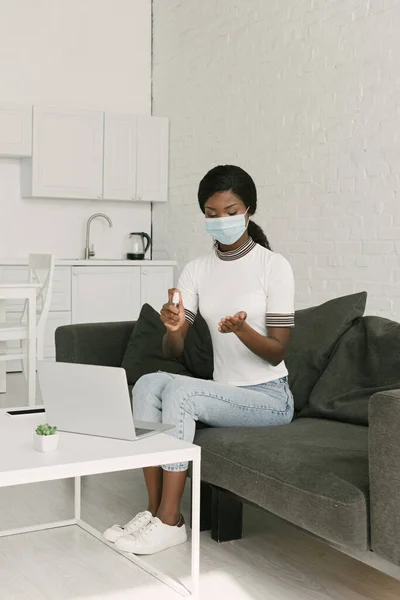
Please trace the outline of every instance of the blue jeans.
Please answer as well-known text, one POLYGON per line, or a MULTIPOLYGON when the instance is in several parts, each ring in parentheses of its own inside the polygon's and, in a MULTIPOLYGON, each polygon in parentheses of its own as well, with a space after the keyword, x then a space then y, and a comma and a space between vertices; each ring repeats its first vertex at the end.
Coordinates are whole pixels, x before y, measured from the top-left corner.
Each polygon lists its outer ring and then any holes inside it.
MULTIPOLYGON (((132 394, 134 416, 135 420, 163 423, 175 425, 175 428, 165 432, 177 438, 192 443, 194 439, 197 420, 214 427, 252 427, 284 425, 292 421, 294 408, 293 399, 286 377, 258 385, 242 387, 221 384, 211 381, 158 372, 141 377, 134 386, 132 394)), ((177 463, 168 465, 163 465, 163 469, 169 471, 185 471, 188 467, 188 463, 177 463)))

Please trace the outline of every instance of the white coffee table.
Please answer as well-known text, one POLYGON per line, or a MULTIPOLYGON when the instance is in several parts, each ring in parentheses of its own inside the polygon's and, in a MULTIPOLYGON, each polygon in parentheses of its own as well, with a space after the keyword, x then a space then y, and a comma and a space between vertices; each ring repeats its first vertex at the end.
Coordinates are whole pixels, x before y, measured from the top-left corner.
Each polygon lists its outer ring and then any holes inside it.
POLYGON ((34 450, 32 436, 37 425, 46 422, 45 413, 10 417, 5 409, 0 411, 0 488, 17 485, 69 478, 75 478, 75 506, 74 515, 71 519, 0 532, 1 537, 67 526, 78 526, 182 595, 198 599, 199 589, 200 492, 200 447, 176 439, 165 434, 159 434, 133 442, 65 433, 60 433, 59 449, 55 452, 42 454, 34 450), (192 462, 192 532, 191 545, 192 555, 190 592, 184 585, 150 565, 137 556, 120 552, 103 538, 101 533, 81 519, 81 476, 113 472, 185 461, 192 462))

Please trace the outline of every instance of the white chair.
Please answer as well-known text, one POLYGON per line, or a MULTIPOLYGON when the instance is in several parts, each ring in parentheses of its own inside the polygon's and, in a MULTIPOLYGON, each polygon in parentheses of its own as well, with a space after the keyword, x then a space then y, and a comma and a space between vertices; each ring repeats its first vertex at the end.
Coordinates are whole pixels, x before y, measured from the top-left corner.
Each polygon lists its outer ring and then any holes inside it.
MULTIPOLYGON (((45 328, 51 300, 54 272, 55 259, 54 255, 48 254, 29 254, 29 283, 38 283, 39 285, 36 297, 37 303, 36 338, 37 350, 37 359, 43 359, 44 336, 45 328)), ((27 300, 24 307, 19 323, 0 322, 0 342, 7 342, 16 340, 20 342, 20 348, 9 348, 5 347, 0 349, 0 362, 21 359, 23 362, 23 370, 26 378, 28 373, 26 367, 27 359, 28 325, 27 324, 27 300)))

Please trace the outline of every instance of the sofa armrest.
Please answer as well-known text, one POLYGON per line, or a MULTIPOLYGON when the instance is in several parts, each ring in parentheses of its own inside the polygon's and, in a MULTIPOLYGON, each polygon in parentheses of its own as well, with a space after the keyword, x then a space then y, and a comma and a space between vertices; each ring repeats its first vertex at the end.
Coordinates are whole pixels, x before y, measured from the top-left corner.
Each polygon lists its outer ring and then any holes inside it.
POLYGON ((400 390, 393 390, 375 394, 371 397, 369 405, 369 461, 371 528, 371 548, 379 555, 393 563, 400 566, 400 410, 400 390))
POLYGON ((134 327, 135 322, 128 322, 97 323, 69 325, 58 327, 55 333, 56 360, 60 362, 66 362, 120 367, 130 337, 134 327))

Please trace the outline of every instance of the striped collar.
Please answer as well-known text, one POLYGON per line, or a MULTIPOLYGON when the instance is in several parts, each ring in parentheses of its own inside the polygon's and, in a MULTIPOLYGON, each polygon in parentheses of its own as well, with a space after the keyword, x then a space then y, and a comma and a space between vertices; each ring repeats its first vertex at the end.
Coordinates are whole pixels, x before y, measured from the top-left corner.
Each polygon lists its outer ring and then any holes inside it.
POLYGON ((234 250, 226 251, 224 252, 219 249, 217 241, 215 244, 215 251, 217 256, 222 260, 226 261, 230 261, 237 260, 248 254, 256 245, 256 244, 250 236, 240 247, 234 250))

